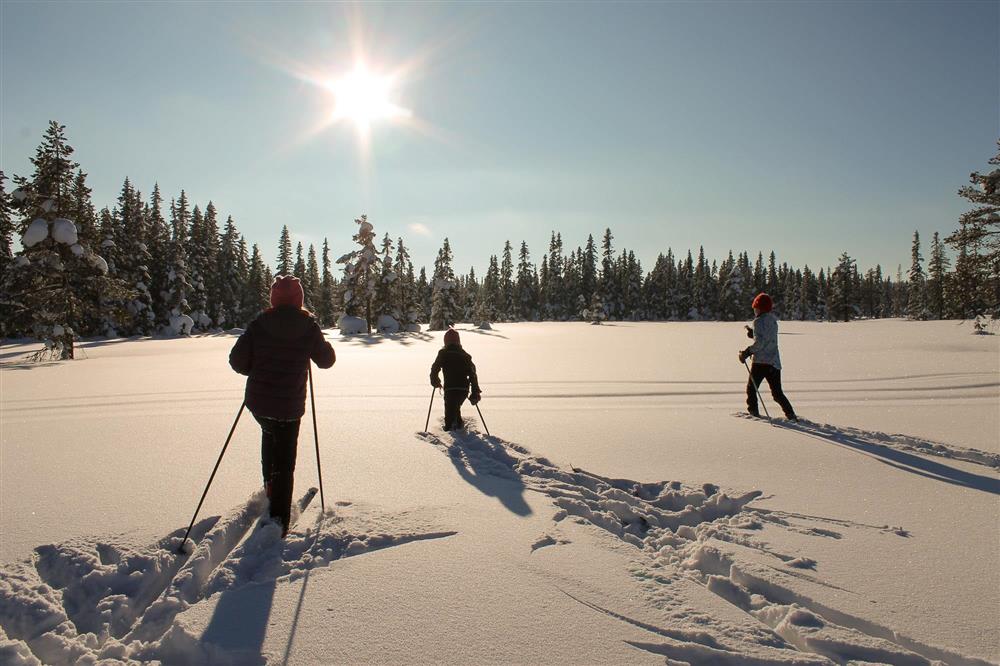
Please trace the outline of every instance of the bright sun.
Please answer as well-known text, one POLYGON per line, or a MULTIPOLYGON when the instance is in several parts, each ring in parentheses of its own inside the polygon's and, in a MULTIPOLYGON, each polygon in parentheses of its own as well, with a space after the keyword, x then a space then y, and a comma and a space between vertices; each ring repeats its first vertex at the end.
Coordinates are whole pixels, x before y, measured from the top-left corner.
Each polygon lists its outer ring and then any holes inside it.
POLYGON ((329 82, 326 86, 334 93, 335 105, 331 118, 335 122, 346 120, 352 121, 360 132, 367 133, 374 121, 410 117, 410 111, 399 106, 390 101, 394 81, 392 77, 378 75, 372 72, 363 64, 358 64, 351 72, 341 79, 329 82))

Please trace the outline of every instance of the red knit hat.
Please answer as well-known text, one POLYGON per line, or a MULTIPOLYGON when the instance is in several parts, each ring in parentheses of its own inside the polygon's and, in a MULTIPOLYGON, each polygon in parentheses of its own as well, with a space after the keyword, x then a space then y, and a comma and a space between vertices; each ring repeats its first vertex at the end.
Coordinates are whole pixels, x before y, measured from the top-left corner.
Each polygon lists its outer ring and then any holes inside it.
POLYGON ((773 308, 773 302, 771 298, 768 294, 762 292, 753 299, 752 308, 759 309, 764 313, 771 312, 773 308))
POLYGON ((460 339, 458 331, 450 327, 444 334, 444 341, 445 345, 460 345, 460 339))
POLYGON ((270 292, 270 303, 272 307, 276 307, 287 305, 302 308, 304 300, 304 293, 300 280, 293 276, 285 276, 277 275, 271 287, 270 292))

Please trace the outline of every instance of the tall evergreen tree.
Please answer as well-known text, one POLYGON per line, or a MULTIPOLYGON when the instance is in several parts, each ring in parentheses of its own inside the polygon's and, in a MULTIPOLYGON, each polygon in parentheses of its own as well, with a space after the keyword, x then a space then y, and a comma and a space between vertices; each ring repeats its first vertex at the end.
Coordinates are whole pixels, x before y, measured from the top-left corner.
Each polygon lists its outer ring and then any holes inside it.
POLYGON ((457 321, 459 309, 455 294, 457 283, 451 264, 453 256, 448 239, 446 237, 435 261, 435 267, 432 279, 432 299, 429 330, 444 330, 457 321))
POLYGON ((336 262, 344 265, 344 309, 347 316, 364 316, 367 326, 367 333, 371 334, 371 325, 373 314, 372 308, 377 277, 379 273, 379 260, 377 250, 374 244, 374 233, 373 226, 367 219, 367 215, 363 215, 354 222, 359 225, 358 232, 351 238, 360 246, 350 253, 343 255, 336 262))
POLYGON ((939 237, 939 233, 935 232, 932 239, 931 253, 928 265, 927 298, 927 307, 932 316, 938 319, 946 318, 945 295, 945 285, 950 263, 945 253, 944 246, 939 237))
POLYGON ((838 261, 837 267, 834 271, 831 279, 829 312, 831 319, 841 319, 846 322, 850 320, 854 314, 855 293, 853 289, 853 275, 855 268, 854 260, 844 251, 838 261))
POLYGON ((322 250, 322 274, 319 292, 318 303, 315 304, 317 317, 322 327, 330 327, 334 322, 334 279, 331 270, 331 263, 328 240, 324 238, 322 250))
POLYGON ((502 259, 500 267, 500 297, 498 319, 500 321, 508 321, 514 318, 515 304, 515 288, 512 249, 511 243, 508 239, 503 247, 502 259))
POLYGON ((529 248, 523 240, 520 247, 515 291, 515 318, 519 320, 531 320, 536 317, 537 307, 537 295, 534 273, 534 268, 530 258, 529 248))
POLYGON ((907 316, 912 319, 927 319, 927 313, 925 299, 925 278, 922 264, 923 258, 921 254, 919 232, 914 231, 911 249, 911 265, 908 278, 909 285, 908 290, 907 316))
MULTIPOLYGON (((977 172, 970 173, 970 184, 959 189, 959 195, 975 206, 960 216, 958 229, 945 240, 959 251, 959 257, 956 263, 956 273, 962 272, 956 276, 959 290, 970 292, 963 305, 966 311, 962 316, 976 316, 989 313, 995 318, 1000 318, 1000 168, 994 168, 990 173, 984 174, 977 172)), ((993 166, 1000 167, 1000 152, 988 161, 993 166)))
POLYGON ((304 275, 303 286, 306 299, 305 302, 308 303, 308 309, 315 312, 319 298, 320 279, 319 266, 314 245, 310 244, 308 251, 304 275))
POLYGON ((293 268, 292 245, 289 231, 287 225, 283 225, 279 241, 279 248, 276 267, 277 275, 291 275, 293 268))

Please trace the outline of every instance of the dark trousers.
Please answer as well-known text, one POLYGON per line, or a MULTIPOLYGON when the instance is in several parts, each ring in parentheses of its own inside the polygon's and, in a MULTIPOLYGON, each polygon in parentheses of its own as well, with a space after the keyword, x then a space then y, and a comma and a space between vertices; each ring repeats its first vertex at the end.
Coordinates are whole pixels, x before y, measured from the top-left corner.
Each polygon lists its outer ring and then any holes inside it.
POLYGON ((444 391, 445 415, 444 430, 450 430, 462 427, 464 424, 460 411, 461 406, 468 396, 468 388, 446 388, 444 391))
POLYGON ((747 385, 747 403, 748 411, 754 414, 758 413, 758 402, 757 391, 762 381, 766 379, 770 388, 772 397, 780 406, 784 412, 785 416, 791 418, 794 414, 794 409, 782 391, 781 382, 781 370, 771 365, 752 363, 747 385))
POLYGON ((262 444, 261 449, 262 471, 265 486, 270 490, 270 516, 280 521, 286 530, 290 522, 290 511, 293 489, 293 479, 297 449, 297 439, 301 420, 287 421, 255 416, 262 429, 262 444))

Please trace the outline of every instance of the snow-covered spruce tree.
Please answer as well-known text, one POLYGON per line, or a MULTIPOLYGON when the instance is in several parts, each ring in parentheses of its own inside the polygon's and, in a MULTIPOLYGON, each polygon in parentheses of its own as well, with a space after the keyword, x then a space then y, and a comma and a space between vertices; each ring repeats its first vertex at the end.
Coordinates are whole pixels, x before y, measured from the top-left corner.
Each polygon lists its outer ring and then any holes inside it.
POLYGON ((853 284, 852 280, 854 268, 854 260, 844 251, 838 260, 838 264, 832 275, 830 289, 829 317, 834 320, 839 319, 845 321, 849 321, 855 313, 853 284))
POLYGON ((387 232, 381 242, 381 248, 379 258, 379 268, 373 301, 373 311, 377 319, 377 326, 380 331, 395 332, 401 329, 401 316, 397 306, 396 287, 399 280, 399 276, 393 265, 393 242, 387 232))
POLYGON ((303 282, 303 286, 307 298, 308 308, 315 313, 319 297, 320 279, 319 268, 314 245, 310 244, 307 255, 305 275, 303 282))
POLYGON ((789 275, 786 281, 783 301, 784 305, 780 315, 783 320, 794 320, 800 318, 799 307, 799 293, 801 282, 801 273, 797 271, 789 275))
POLYGON ((34 172, 31 178, 15 177, 18 187, 11 193, 11 205, 21 218, 21 250, 8 268, 4 290, 9 300, 4 303, 4 318, 9 319, 12 329, 28 332, 45 341, 48 353, 58 358, 69 359, 74 357, 74 340, 82 324, 85 311, 90 304, 81 298, 85 285, 96 283, 98 289, 115 298, 123 299, 129 296, 121 283, 107 277, 107 262, 89 247, 81 244, 76 224, 64 216, 74 210, 73 188, 75 163, 70 160, 73 150, 65 138, 63 126, 51 121, 33 160, 34 172))
POLYGON ((636 258, 633 251, 624 251, 621 260, 621 270, 623 290, 623 318, 635 321, 641 320, 645 318, 642 299, 642 271, 641 264, 636 258))
POLYGON ((395 269, 399 277, 395 284, 395 301, 396 309, 400 314, 400 323, 404 330, 408 330, 416 326, 421 318, 420 307, 413 265, 408 251, 401 236, 397 242, 397 252, 395 262, 395 269))
POLYGON ((620 315, 620 309, 621 293, 615 262, 613 246, 613 237, 610 228, 606 228, 602 241, 602 264, 599 282, 600 298, 604 305, 607 319, 617 319, 620 315))
POLYGON ((563 279, 564 293, 563 304, 564 310, 563 319, 577 320, 582 318, 581 312, 587 308, 587 304, 582 295, 580 258, 583 252, 582 248, 576 248, 564 262, 563 279))
POLYGON ((436 258, 434 272, 431 280, 432 298, 429 330, 445 330, 458 319, 459 309, 456 297, 457 282, 451 264, 453 256, 448 238, 445 238, 442 246, 436 258))
POLYGON ((426 268, 422 266, 420 270, 416 285, 417 285, 417 295, 421 310, 421 322, 429 322, 432 302, 432 287, 427 277, 426 268))
POLYGON ((306 278, 306 264, 303 250, 303 246, 301 242, 298 242, 296 247, 295 260, 292 273, 295 277, 304 282, 306 278))
POLYGON ((14 226, 9 198, 5 186, 6 176, 0 170, 0 313, 4 313, 0 318, 0 338, 6 337, 12 333, 11 323, 7 314, 9 298, 6 292, 8 271, 13 265, 13 247, 12 243, 14 230, 14 226))
POLYGON ((321 257, 322 265, 322 273, 317 301, 314 305, 316 309, 315 311, 321 327, 328 327, 334 324, 334 294, 335 286, 331 268, 328 240, 324 238, 321 257))
POLYGON ((171 236, 170 240, 166 289, 162 294, 169 313, 168 326, 174 334, 189 335, 195 322, 188 314, 190 307, 187 299, 192 287, 188 278, 187 257, 185 249, 190 218, 186 193, 182 190, 176 202, 172 201, 170 207, 171 236))
POLYGON ((155 328, 159 329, 169 324, 170 312, 163 295, 169 289, 167 277, 169 269, 170 245, 170 231, 162 212, 163 199, 157 183, 154 187, 144 214, 147 221, 148 237, 147 244, 151 259, 149 266, 150 281, 149 290, 152 296, 155 328))
POLYGON ((214 205, 209 202, 206 212, 202 213, 196 204, 193 208, 185 251, 187 256, 187 275, 190 285, 187 299, 190 307, 189 314, 194 322, 195 330, 206 331, 212 328, 214 324, 211 315, 210 294, 213 274, 217 264, 217 254, 218 230, 214 205))
POLYGON ((373 226, 367 219, 367 215, 363 215, 354 222, 359 225, 358 232, 351 238, 360 246, 353 251, 340 257, 336 262, 344 265, 344 311, 349 316, 362 317, 366 320, 367 333, 371 333, 374 294, 379 270, 379 260, 377 250, 374 244, 374 235, 373 226))
POLYGON ((124 182, 114 211, 113 238, 116 248, 115 277, 121 279, 135 295, 123 305, 129 317, 120 323, 120 332, 129 335, 150 335, 155 329, 155 315, 153 309, 153 298, 149 288, 151 282, 150 267, 152 259, 147 246, 148 230, 141 199, 141 193, 132 186, 127 177, 124 182))
POLYGON ((500 321, 509 321, 515 318, 515 288, 513 267, 512 248, 510 241, 505 241, 500 269, 500 297, 498 319, 500 321))
POLYGON ((479 290, 479 283, 475 274, 474 267, 470 267, 470 273, 466 276, 459 276, 458 281, 458 285, 455 294, 455 300, 459 307, 456 321, 473 321, 479 290))
POLYGON ((212 317, 216 325, 222 327, 232 327, 242 325, 242 292, 248 279, 249 267, 245 258, 245 246, 232 218, 228 216, 221 236, 216 269, 212 280, 215 286, 216 296, 212 317))
POLYGON ((500 301, 500 273, 496 255, 491 255, 489 267, 479 290, 473 318, 478 326, 497 321, 500 301))
POLYGON ((964 316, 971 317, 987 314, 1000 319, 1000 152, 988 161, 996 168, 986 174, 974 172, 970 176, 970 184, 959 189, 959 195, 975 206, 960 216, 958 229, 946 238, 946 242, 958 250, 959 256, 956 262, 956 278, 958 290, 974 290, 963 299, 964 316))
POLYGON ((745 306, 742 300, 742 276, 739 271, 731 250, 727 258, 722 263, 719 270, 720 286, 719 297, 719 315, 722 320, 732 321, 744 318, 745 306))
POLYGON ((243 293, 242 314, 241 319, 243 323, 247 324, 261 312, 269 306, 269 296, 271 277, 268 270, 263 261, 258 245, 254 244, 251 250, 246 288, 243 293))
POLYGON ((925 277, 922 265, 923 258, 921 254, 919 232, 914 231, 911 249, 911 265, 908 277, 907 317, 911 319, 926 319, 928 315, 925 300, 925 277))
POLYGON ((289 231, 287 225, 283 225, 280 236, 276 269, 276 275, 291 275, 293 268, 292 246, 289 231))
POLYGON ((931 316, 937 319, 942 319, 946 318, 945 295, 945 285, 950 264, 944 250, 944 246, 939 237, 939 233, 935 232, 932 239, 931 253, 928 264, 927 297, 927 308, 931 316))

